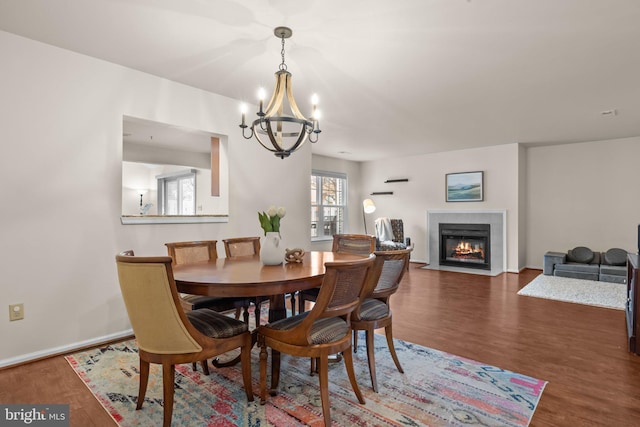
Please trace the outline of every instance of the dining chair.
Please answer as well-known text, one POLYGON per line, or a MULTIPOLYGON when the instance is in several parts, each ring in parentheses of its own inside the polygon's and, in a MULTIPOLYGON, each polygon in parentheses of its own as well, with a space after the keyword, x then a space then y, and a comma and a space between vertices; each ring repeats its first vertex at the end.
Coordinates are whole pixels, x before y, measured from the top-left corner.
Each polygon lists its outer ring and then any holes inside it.
POLYGON ((299 357, 309 357, 317 363, 324 422, 328 427, 331 423, 328 384, 328 361, 329 355, 343 352, 346 370, 355 395, 361 404, 365 403, 356 381, 351 350, 351 333, 350 318, 352 312, 376 284, 381 270, 381 263, 375 263, 375 255, 371 254, 366 258, 343 262, 325 262, 325 272, 316 303, 310 311, 273 322, 258 328, 258 341, 260 348, 260 387, 261 405, 266 402, 267 388, 266 384, 267 354, 267 347, 271 348, 272 369, 271 394, 277 389, 280 375, 280 352, 299 357))
POLYGON ((260 237, 244 237, 223 239, 226 257, 233 257, 253 255, 260 253, 260 237))
MULTIPOLYGON (((261 245, 260 244, 260 237, 241 237, 239 238, 235 238, 223 239, 226 257, 234 257, 260 254, 261 245)), ((269 297, 259 297, 255 299, 254 304, 256 308, 255 312, 256 320, 256 327, 260 325, 260 306, 264 301, 268 301, 269 297)), ((295 293, 290 294, 292 314, 295 314, 295 293)))
MULTIPOLYGON (((332 252, 350 253, 363 255, 367 255, 374 252, 376 243, 375 236, 371 235, 353 234, 333 234, 332 252)), ((319 290, 319 288, 313 288, 298 292, 298 312, 303 313, 306 309, 306 301, 316 301, 319 290)))
MULTIPOLYGON (((252 301, 250 298, 232 297, 219 297, 195 295, 179 293, 182 308, 186 311, 208 308, 218 312, 222 312, 235 310, 235 318, 238 319, 244 308, 244 319, 245 323, 249 324, 249 314, 248 309, 252 301)), ((175 242, 165 243, 169 255, 172 259, 172 266, 202 262, 214 262, 218 258, 217 253, 216 240, 205 240, 201 241, 197 241, 175 242)), ((207 362, 203 360, 202 365, 204 373, 208 375, 209 371, 207 362)))
POLYGON ((131 249, 116 255, 116 260, 119 282, 126 309, 136 338, 140 363, 139 390, 136 409, 141 409, 144 402, 148 382, 151 363, 162 365, 163 396, 163 426, 170 427, 173 409, 175 365, 183 363, 193 363, 211 358, 235 349, 240 348, 243 383, 248 401, 253 401, 253 395, 251 373, 251 358, 252 338, 246 323, 206 308, 185 312, 182 308, 173 276, 172 265, 173 259, 167 256, 147 257, 136 257, 131 249))
POLYGON ((376 286, 365 298, 362 303, 351 315, 351 323, 353 331, 353 348, 355 353, 357 349, 358 332, 361 330, 365 331, 368 364, 373 390, 378 393, 375 363, 374 330, 384 328, 388 347, 394 362, 399 372, 404 373, 396 353, 393 341, 392 326, 392 314, 389 304, 390 297, 397 291, 409 261, 411 249, 391 251, 375 251, 376 260, 382 260, 382 270, 376 286))

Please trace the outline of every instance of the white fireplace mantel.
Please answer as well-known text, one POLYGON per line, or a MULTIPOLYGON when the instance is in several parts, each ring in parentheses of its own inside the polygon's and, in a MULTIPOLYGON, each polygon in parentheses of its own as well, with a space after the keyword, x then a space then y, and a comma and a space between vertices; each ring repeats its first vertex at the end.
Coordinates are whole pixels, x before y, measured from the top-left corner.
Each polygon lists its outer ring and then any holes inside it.
POLYGON ((478 210, 453 210, 444 209, 440 210, 427 210, 427 239, 428 243, 427 252, 427 269, 432 269, 465 272, 469 273, 490 275, 494 276, 507 271, 507 241, 506 237, 507 223, 506 210, 492 210, 488 209, 478 210), (491 271, 468 268, 443 266, 439 265, 439 223, 453 223, 490 224, 491 254, 491 271))

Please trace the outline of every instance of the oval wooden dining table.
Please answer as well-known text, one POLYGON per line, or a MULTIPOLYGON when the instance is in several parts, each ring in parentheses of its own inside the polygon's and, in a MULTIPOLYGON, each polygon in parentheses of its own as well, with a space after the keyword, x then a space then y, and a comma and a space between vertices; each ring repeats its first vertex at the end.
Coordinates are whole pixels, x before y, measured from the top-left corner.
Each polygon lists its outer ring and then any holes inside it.
POLYGON ((213 262, 208 262, 178 265, 173 267, 174 278, 179 292, 191 294, 224 297, 249 297, 266 296, 270 297, 269 316, 270 322, 286 317, 286 310, 284 302, 284 295, 290 293, 319 286, 322 282, 325 271, 324 263, 329 262, 349 261, 362 258, 361 255, 333 252, 312 251, 305 253, 302 263, 285 263, 275 266, 267 266, 262 264, 259 255, 218 259, 213 262))

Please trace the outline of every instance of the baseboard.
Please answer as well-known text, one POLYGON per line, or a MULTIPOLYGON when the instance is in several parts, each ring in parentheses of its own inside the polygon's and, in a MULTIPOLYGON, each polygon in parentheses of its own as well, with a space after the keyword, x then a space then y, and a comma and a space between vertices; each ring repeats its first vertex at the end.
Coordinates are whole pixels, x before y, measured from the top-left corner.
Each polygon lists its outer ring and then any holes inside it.
POLYGON ((131 329, 120 332, 66 345, 26 354, 6 359, 0 360, 0 369, 8 368, 13 366, 22 364, 57 355, 65 354, 85 348, 92 347, 104 343, 133 336, 133 330, 131 329))

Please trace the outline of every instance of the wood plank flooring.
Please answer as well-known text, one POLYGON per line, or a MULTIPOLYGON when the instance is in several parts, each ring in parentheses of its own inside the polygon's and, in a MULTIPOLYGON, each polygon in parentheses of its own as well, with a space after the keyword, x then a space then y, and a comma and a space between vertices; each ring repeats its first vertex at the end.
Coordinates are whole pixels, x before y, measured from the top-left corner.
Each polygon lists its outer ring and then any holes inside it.
MULTIPOLYGON (((506 273, 496 277, 426 270, 413 263, 397 294, 392 297, 395 337, 549 381, 533 418, 531 426, 640 426, 640 357, 627 352, 624 311, 518 296, 516 292, 539 274, 540 270, 526 270, 519 274, 506 273)), ((71 426, 111 426, 116 425, 60 355, 44 360, 0 371, 0 403, 67 403, 71 405, 71 426)))

